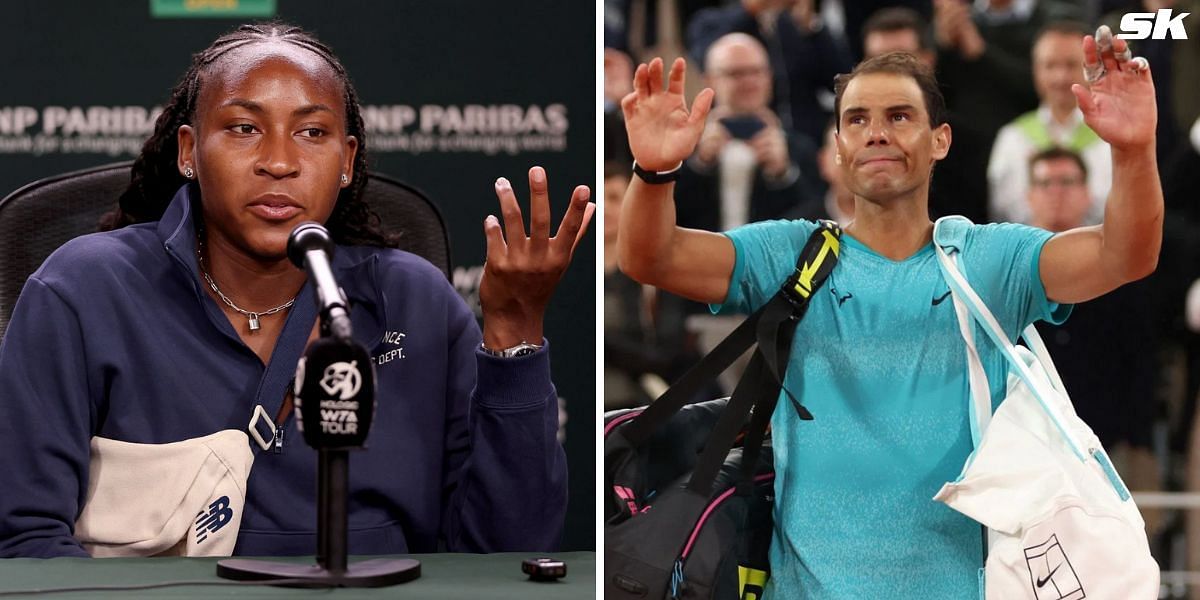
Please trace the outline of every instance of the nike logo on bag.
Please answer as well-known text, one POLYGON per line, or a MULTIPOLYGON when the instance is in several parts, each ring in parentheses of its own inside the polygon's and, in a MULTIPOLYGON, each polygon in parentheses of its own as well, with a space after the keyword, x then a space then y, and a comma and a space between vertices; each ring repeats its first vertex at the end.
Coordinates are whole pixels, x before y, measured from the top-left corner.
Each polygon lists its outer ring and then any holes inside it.
POLYGON ((952 294, 948 290, 945 294, 938 298, 932 299, 932 306, 936 306, 943 302, 943 301, 952 294))
POLYGON ((1050 580, 1058 569, 1061 567, 1061 563, 1052 570, 1049 573, 1045 578, 1038 578, 1035 585, 1039 588, 1044 587, 1045 584, 1050 581, 1050 580))

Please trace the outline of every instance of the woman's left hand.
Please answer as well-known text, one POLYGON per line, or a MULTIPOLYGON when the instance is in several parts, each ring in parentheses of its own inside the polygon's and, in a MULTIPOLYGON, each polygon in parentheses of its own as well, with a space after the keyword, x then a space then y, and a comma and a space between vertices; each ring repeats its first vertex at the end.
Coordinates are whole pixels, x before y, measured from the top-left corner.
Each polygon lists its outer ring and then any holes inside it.
POLYGON ((596 208, 595 204, 589 201, 591 191, 585 186, 577 186, 572 195, 569 206, 554 236, 550 236, 550 213, 547 176, 543 168, 535 166, 528 172, 531 193, 529 234, 526 233, 521 209, 510 183, 504 178, 497 179, 495 187, 500 204, 503 227, 495 216, 489 215, 483 223, 487 243, 486 260, 480 288, 480 302, 484 318, 483 337, 486 347, 496 350, 508 348, 523 342, 540 344, 543 337, 543 314, 553 292, 571 260, 576 246, 585 233, 596 208))

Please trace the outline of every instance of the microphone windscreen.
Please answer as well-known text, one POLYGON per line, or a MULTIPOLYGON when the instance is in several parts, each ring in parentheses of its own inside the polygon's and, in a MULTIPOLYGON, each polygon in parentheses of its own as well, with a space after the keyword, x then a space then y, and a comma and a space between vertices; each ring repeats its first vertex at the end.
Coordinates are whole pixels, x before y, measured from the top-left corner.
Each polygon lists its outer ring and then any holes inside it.
POLYGON ((305 256, 308 251, 318 249, 324 250, 331 258, 334 248, 334 244, 331 236, 326 228, 320 224, 312 221, 307 221, 296 226, 289 236, 287 247, 287 253, 290 260, 300 269, 305 269, 305 256))
POLYGON ((349 449, 362 447, 368 434, 375 409, 375 376, 372 363, 366 350, 357 343, 329 338, 319 338, 312 342, 297 366, 294 391, 294 401, 298 424, 306 442, 315 449, 349 449))

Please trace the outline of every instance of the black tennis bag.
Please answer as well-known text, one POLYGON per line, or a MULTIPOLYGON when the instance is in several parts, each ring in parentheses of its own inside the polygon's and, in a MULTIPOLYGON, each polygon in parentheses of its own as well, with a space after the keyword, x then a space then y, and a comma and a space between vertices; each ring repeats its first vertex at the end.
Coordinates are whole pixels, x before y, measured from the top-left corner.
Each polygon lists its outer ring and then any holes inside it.
MULTIPOLYGON (((756 311, 657 400, 646 408, 612 412, 606 415, 604 435, 605 469, 605 599, 760 599, 769 573, 767 554, 771 536, 774 474, 767 428, 781 390, 795 328, 807 309, 809 297, 819 288, 837 261, 840 231, 835 223, 823 222, 808 240, 792 275, 766 305, 756 311), (753 345, 755 350, 731 398, 691 404, 690 399, 753 345)), ((813 418, 791 394, 786 395, 804 420, 813 418)))
MULTIPOLYGON (((625 569, 606 568, 618 578, 613 584, 624 589, 625 596, 606 591, 605 597, 663 598, 673 591, 681 598, 760 598, 767 571, 767 553, 771 536, 774 472, 768 438, 758 458, 750 493, 739 493, 737 485, 741 472, 744 450, 740 445, 729 452, 719 470, 713 486, 714 492, 685 536, 688 541, 680 552, 674 535, 645 539, 643 530, 662 527, 655 520, 666 519, 668 527, 675 527, 679 521, 669 498, 657 501, 658 490, 676 490, 685 487, 709 433, 727 404, 728 398, 687 405, 648 441, 640 459, 626 463, 620 473, 612 473, 613 487, 607 490, 614 501, 606 505, 606 550, 629 555, 667 556, 679 552, 670 572, 657 571, 630 573, 625 569), (668 587, 651 589, 641 581, 661 582, 668 587), (718 577, 719 573, 737 573, 740 577, 718 577), (658 459, 652 464, 644 458, 652 455, 658 459)), ((606 436, 641 413, 641 408, 605 414, 606 436)))

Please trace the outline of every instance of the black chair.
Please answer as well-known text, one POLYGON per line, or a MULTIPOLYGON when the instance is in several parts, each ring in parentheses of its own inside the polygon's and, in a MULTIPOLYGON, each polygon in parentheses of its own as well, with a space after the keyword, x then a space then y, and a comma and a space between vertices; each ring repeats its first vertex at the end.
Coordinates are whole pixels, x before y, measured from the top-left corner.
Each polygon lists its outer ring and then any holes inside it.
MULTIPOLYGON (((115 207, 118 198, 129 184, 131 162, 122 162, 46 178, 24 186, 0 200, 0 339, 2 339, 18 296, 26 280, 54 250, 72 238, 96 231, 100 217, 115 207)), ((427 259, 449 277, 451 260, 449 236, 442 214, 423 192, 392 178, 370 172, 364 196, 380 217, 385 230, 401 232, 400 247, 427 259)))

